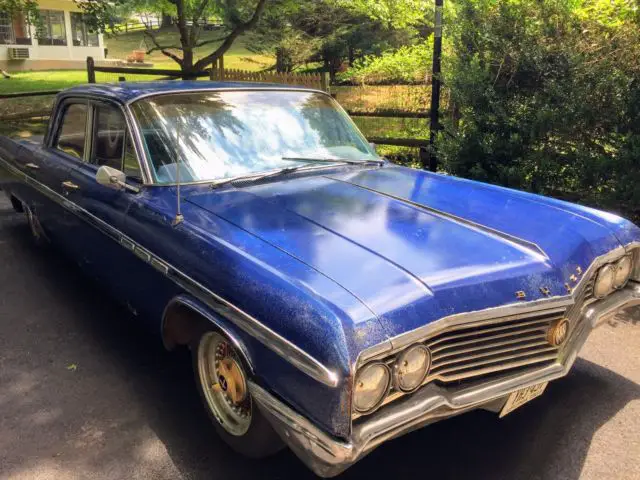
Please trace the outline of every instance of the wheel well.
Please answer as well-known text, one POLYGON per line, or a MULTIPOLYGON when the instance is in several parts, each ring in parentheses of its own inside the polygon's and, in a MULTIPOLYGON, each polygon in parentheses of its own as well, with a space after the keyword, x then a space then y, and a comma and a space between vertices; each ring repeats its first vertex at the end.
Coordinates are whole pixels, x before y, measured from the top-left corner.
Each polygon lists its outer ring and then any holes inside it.
POLYGON ((254 366, 249 352, 245 345, 229 327, 225 325, 218 320, 209 318, 197 308, 184 303, 178 299, 174 299, 166 308, 163 316, 162 327, 162 340, 164 345, 167 350, 172 350, 179 346, 187 346, 205 330, 215 329, 229 339, 237 349, 250 372, 254 373, 254 366))
POLYGON ((191 308, 179 302, 173 302, 166 309, 163 317, 162 330, 162 340, 164 345, 168 350, 172 350, 179 346, 184 346, 189 344, 202 330, 212 323, 191 308))
POLYGON ((9 198, 13 208, 16 212, 22 213, 25 211, 24 210, 22 202, 12 195, 11 194, 9 198))

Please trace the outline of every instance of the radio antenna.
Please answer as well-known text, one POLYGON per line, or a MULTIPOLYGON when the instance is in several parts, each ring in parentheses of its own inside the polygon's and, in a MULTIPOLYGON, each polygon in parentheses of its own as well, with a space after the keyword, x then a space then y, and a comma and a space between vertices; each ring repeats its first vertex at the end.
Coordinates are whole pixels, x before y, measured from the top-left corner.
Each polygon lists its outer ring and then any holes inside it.
POLYGON ((180 145, 179 145, 181 137, 181 121, 179 121, 177 125, 176 132, 176 153, 177 151, 175 166, 176 164, 176 178, 177 200, 177 205, 176 216, 172 222, 172 226, 176 226, 183 222, 184 218, 181 211, 181 200, 180 177, 180 161, 181 157, 180 152, 180 145))

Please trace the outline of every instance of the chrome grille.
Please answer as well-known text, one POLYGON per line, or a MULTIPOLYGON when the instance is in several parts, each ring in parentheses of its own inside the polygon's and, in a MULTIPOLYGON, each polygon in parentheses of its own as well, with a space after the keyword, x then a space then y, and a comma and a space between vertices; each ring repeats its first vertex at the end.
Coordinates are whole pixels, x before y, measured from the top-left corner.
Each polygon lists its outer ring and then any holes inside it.
POLYGON ((430 372, 424 382, 437 381, 445 383, 452 382, 539 363, 556 361, 558 348, 550 345, 546 339, 548 331, 553 323, 563 318, 563 313, 556 313, 550 314, 541 314, 520 318, 508 318, 501 321, 471 326, 455 327, 440 333, 424 342, 429 348, 432 354, 432 364, 430 372))
MULTIPOLYGON (((546 366, 558 360, 559 348, 551 345, 547 340, 548 331, 552 324, 566 317, 566 311, 557 309, 550 312, 535 312, 530 314, 511 316, 463 325, 452 326, 423 341, 432 353, 432 362, 430 371, 423 384, 434 382, 447 385, 486 380, 500 374, 507 374, 531 368, 546 366)), ((388 404, 405 394, 393 387, 380 406, 388 404)), ((395 356, 384 361, 392 368, 395 356)), ((352 418, 356 419, 362 416, 356 412, 352 418)))

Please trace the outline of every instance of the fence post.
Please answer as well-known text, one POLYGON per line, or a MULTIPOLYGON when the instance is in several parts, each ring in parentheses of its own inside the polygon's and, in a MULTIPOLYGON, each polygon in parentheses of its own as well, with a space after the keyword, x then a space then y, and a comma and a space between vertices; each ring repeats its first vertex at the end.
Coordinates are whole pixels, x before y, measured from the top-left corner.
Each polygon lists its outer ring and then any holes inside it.
POLYGON ((442 24, 443 0, 435 0, 435 20, 434 37, 433 56, 432 79, 431 104, 430 113, 430 153, 428 165, 422 164, 423 168, 427 166, 430 171, 436 171, 438 162, 435 147, 435 142, 437 133, 440 128, 439 117, 440 98, 441 78, 441 60, 442 38, 442 24))
POLYGON ((320 73, 321 77, 320 80, 321 86, 321 90, 326 91, 324 92, 329 92, 329 85, 328 72, 324 71, 320 73))
POLYGON ((223 55, 218 58, 219 81, 223 81, 225 80, 224 63, 224 55, 223 55))
POLYGON ((87 70, 88 83, 96 83, 95 73, 94 69, 95 65, 93 57, 89 56, 86 58, 87 70))

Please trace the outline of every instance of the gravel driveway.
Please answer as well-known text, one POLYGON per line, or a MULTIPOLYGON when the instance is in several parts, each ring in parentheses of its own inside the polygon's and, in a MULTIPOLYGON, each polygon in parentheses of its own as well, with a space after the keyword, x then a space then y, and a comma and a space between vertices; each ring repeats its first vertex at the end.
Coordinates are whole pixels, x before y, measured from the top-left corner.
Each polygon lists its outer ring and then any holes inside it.
MULTIPOLYGON (((101 289, 82 276, 72 263, 54 251, 40 250, 31 244, 27 225, 0 194, 0 423, 0 478, 33 479, 176 479, 313 478, 312 474, 288 451, 262 462, 243 459, 218 440, 201 409, 193 383, 187 354, 167 354, 149 335, 137 328, 135 320, 102 293, 101 289)), ((424 429, 382 446, 339 478, 437 478, 510 479, 529 478, 552 479, 640 479, 640 311, 629 311, 614 325, 596 330, 568 378, 552 383, 542 397, 501 420, 489 412, 474 412, 424 429)))

